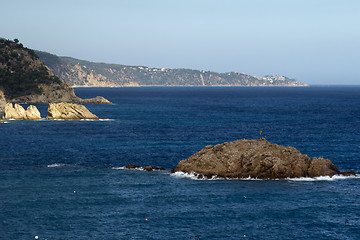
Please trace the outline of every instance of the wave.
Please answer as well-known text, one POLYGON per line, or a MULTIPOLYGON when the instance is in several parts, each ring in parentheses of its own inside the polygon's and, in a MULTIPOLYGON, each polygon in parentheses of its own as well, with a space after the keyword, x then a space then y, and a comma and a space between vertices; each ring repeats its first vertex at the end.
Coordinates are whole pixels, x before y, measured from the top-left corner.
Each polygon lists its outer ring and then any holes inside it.
POLYGON ((116 119, 80 119, 80 121, 113 121, 116 119))
POLYGON ((55 163, 53 164, 47 165, 48 168, 52 168, 61 167, 65 166, 67 164, 59 163, 55 163))
POLYGON ((169 172, 170 176, 172 176, 178 178, 186 178, 194 180, 224 180, 224 178, 217 177, 216 175, 212 176, 212 178, 208 178, 200 174, 194 173, 196 172, 187 173, 180 171, 176 171, 178 172, 170 173, 169 172))
POLYGON ((119 170, 123 170, 127 168, 123 167, 113 167, 110 169, 119 170))
POLYGON ((355 179, 360 179, 360 175, 353 175, 349 176, 339 175, 335 175, 331 177, 329 176, 321 176, 312 178, 310 177, 293 178, 279 179, 261 179, 249 177, 245 178, 229 178, 216 176, 216 175, 212 176, 212 178, 208 178, 200 174, 194 173, 196 172, 187 173, 180 171, 174 173, 170 173, 171 176, 178 178, 185 178, 195 180, 229 180, 250 181, 290 181, 301 182, 322 181, 334 181, 338 180, 355 179))
POLYGON ((321 181, 334 181, 338 180, 355 179, 360 179, 360 175, 353 175, 349 176, 339 175, 335 175, 331 177, 329 176, 321 176, 312 178, 308 177, 294 178, 288 178, 284 180, 291 181, 304 182, 321 181))
POLYGON ((110 169, 119 170, 135 170, 142 171, 145 169, 142 167, 131 168, 121 167, 113 167, 110 169))

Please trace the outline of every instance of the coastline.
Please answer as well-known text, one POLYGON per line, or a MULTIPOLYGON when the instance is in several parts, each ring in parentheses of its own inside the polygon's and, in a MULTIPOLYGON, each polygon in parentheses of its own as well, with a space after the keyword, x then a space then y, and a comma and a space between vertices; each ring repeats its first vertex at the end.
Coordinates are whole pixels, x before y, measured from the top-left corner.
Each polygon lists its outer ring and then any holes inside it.
POLYGON ((130 88, 149 87, 310 87, 314 85, 305 84, 303 85, 148 85, 128 86, 129 85, 121 86, 111 86, 107 87, 101 86, 88 86, 74 85, 71 87, 76 88, 130 88))

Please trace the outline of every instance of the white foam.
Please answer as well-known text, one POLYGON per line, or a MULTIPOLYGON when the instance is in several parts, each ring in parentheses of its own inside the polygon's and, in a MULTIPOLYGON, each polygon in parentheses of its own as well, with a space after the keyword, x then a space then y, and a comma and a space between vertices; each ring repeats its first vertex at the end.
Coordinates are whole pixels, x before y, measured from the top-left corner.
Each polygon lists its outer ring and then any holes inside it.
POLYGON ((124 167, 113 167, 110 169, 119 170, 124 170, 126 168, 124 167))
POLYGON ((114 121, 114 119, 80 119, 80 121, 114 121))
POLYGON ((135 170, 142 171, 145 169, 142 167, 131 168, 121 167, 112 167, 112 169, 117 170, 135 170))
POLYGON ((194 180, 221 180, 225 178, 216 177, 218 176, 215 175, 211 177, 213 178, 208 178, 200 174, 194 173, 196 172, 187 173, 180 171, 178 171, 174 173, 170 173, 171 176, 178 178, 186 178, 194 180))
POLYGON ((335 175, 331 177, 329 176, 321 176, 312 178, 310 177, 292 178, 288 178, 285 180, 292 181, 306 181, 310 182, 315 181, 334 181, 338 180, 355 179, 360 179, 360 175, 353 175, 349 176, 339 175, 335 175))
POLYGON ((62 167, 66 165, 62 163, 61 163, 56 163, 52 164, 46 166, 49 168, 51 168, 62 167))
POLYGON ((171 176, 178 178, 186 178, 194 180, 230 180, 251 181, 266 181, 264 180, 273 181, 278 181, 282 180, 293 181, 328 181, 342 180, 351 179, 360 179, 360 175, 353 175, 349 176, 339 175, 335 175, 331 177, 329 176, 323 176, 311 178, 309 177, 294 178, 278 179, 261 179, 249 177, 245 178, 229 178, 219 177, 215 175, 211 178, 207 178, 201 174, 194 173, 196 172, 187 173, 180 171, 178 171, 174 173, 170 173, 171 176))

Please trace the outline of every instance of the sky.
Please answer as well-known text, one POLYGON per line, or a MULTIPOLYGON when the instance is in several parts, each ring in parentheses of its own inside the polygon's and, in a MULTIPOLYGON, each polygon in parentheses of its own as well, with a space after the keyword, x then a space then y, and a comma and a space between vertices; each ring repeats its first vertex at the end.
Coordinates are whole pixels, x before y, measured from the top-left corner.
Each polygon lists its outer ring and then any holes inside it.
POLYGON ((51 53, 61 56, 68 56, 89 61, 153 67, 184 68, 222 72, 236 71, 258 76, 270 74, 287 76, 311 85, 330 85, 337 84, 360 85, 360 1, 356 0, 176 0, 33 0, 0 0, 0 37, 8 39, 18 38, 26 47, 51 53))

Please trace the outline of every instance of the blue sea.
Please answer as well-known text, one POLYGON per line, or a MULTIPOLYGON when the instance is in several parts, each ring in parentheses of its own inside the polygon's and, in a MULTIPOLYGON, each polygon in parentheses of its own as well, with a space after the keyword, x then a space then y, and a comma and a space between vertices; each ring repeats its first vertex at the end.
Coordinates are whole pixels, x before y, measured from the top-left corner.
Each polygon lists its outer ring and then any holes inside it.
MULTIPOLYGON (((243 87, 195 87, 79 88, 75 90, 78 96, 88 98, 100 95, 112 101, 114 105, 86 105, 88 109, 103 119, 99 121, 8 121, 0 126, 0 239, 7 239, 65 239, 290 239, 360 239, 360 177, 311 178, 278 180, 234 179, 197 180, 190 175, 180 174, 170 174, 166 171, 147 172, 139 170, 127 170, 123 168, 126 164, 149 165, 173 169, 181 159, 185 159, 206 146, 241 139, 258 139, 260 134, 272 143, 292 146, 311 157, 322 157, 330 159, 342 171, 353 171, 360 174, 360 86, 316 86, 295 88, 243 87)), ((47 113, 47 105, 37 105, 44 118, 47 113)))

